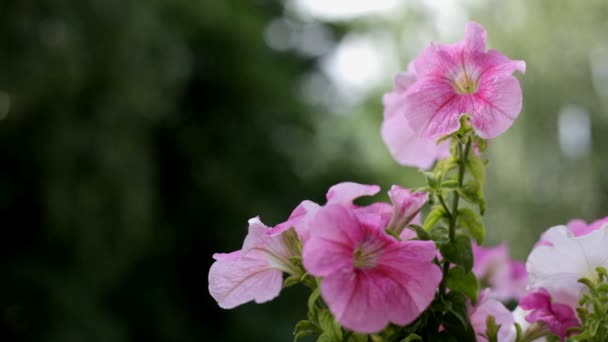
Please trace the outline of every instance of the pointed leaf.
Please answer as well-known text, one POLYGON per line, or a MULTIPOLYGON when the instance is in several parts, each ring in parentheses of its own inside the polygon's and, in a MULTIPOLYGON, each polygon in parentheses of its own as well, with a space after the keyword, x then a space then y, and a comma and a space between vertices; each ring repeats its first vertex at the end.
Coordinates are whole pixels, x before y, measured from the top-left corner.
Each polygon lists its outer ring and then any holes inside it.
POLYGON ((463 267, 459 266, 451 268, 448 274, 447 281, 447 286, 450 290, 455 291, 461 292, 471 299, 472 303, 475 304, 476 303, 479 290, 479 285, 477 280, 473 272, 466 272, 463 267))
POLYGON ((469 272, 473 266, 473 255, 472 248, 470 240, 467 236, 463 235, 457 235, 453 241, 444 245, 440 245, 440 250, 443 257, 450 262, 463 267, 465 272, 469 272))
POLYGON ((477 242, 480 246, 483 242, 485 237, 485 229, 482 221, 480 215, 475 212, 469 208, 460 208, 458 212, 458 221, 460 226, 466 229, 477 242))
POLYGON ((445 217, 446 213, 442 206, 437 205, 433 207, 427 216, 424 221, 423 227, 426 231, 430 231, 431 228, 438 222, 443 218, 445 217))

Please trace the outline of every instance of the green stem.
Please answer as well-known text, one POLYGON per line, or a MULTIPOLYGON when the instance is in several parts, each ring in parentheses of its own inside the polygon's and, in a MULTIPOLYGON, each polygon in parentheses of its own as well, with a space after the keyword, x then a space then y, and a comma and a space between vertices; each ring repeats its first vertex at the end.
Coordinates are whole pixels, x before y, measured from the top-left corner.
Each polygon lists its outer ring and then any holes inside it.
MULTIPOLYGON (((464 151, 462 145, 463 144, 458 144, 457 154, 459 158, 458 165, 459 165, 458 172, 458 189, 462 188, 463 184, 467 161, 471 146, 471 138, 467 136, 464 151)), ((452 209, 450 213, 449 231, 450 243, 455 239, 455 234, 458 215, 458 208, 460 196, 458 190, 453 193, 452 209)))
MULTIPOLYGON (((449 210, 442 195, 438 196, 440 202, 447 214, 449 221, 449 239, 451 244, 455 239, 456 228, 458 217, 458 209, 460 196, 458 191, 454 191, 453 193, 452 208, 453 209, 449 210)), ((467 135, 464 150, 462 144, 458 144, 456 152, 458 159, 458 189, 462 188, 463 185, 467 162, 471 147, 472 138, 467 135)), ((450 263, 446 260, 443 261, 443 279, 440 285, 439 294, 446 295, 446 280, 450 267, 450 263)))

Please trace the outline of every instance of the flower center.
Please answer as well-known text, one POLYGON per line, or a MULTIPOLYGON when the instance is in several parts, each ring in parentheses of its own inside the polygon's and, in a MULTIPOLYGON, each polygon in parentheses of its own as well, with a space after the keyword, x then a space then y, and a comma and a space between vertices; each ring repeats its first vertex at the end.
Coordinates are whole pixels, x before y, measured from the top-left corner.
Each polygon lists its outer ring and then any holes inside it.
POLYGON ((476 92, 478 88, 479 84, 479 80, 473 77, 464 69, 455 79, 452 84, 456 92, 461 95, 472 94, 476 92))
POLYGON ((383 247, 382 243, 375 242, 371 241, 365 241, 358 247, 354 250, 353 255, 353 263, 355 268, 360 269, 367 269, 375 267, 378 263, 378 260, 382 252, 383 247))

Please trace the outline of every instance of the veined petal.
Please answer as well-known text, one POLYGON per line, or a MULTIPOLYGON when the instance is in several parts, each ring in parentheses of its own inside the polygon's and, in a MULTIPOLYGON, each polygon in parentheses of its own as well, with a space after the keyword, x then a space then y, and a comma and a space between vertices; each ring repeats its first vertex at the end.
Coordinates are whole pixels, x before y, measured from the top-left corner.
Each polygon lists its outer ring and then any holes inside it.
POLYGON ((305 200, 298 205, 293 211, 287 221, 284 222, 272 228, 270 234, 273 235, 294 227, 303 244, 307 241, 309 237, 310 223, 316 214, 320 207, 317 203, 307 200, 305 200))
POLYGON ((485 52, 487 34, 485 29, 479 24, 475 22, 469 22, 466 27, 465 32, 465 40, 464 38, 465 45, 465 49, 469 52, 485 52))
POLYGON ((321 286, 321 294, 326 301, 330 310, 340 324, 345 327, 351 330, 364 333, 374 333, 383 329, 389 322, 386 309, 384 304, 385 300, 384 293, 381 286, 376 280, 371 278, 367 271, 338 271, 323 279, 321 286))
POLYGON ((368 185, 351 182, 344 182, 335 185, 330 188, 326 196, 327 200, 327 204, 336 204, 351 205, 354 200, 360 197, 365 196, 369 196, 374 195, 380 191, 380 187, 376 185, 368 185))
POLYGON ((477 133, 481 138, 488 139, 493 138, 503 133, 510 127, 521 111, 522 105, 522 92, 518 80, 512 76, 508 76, 503 78, 495 79, 482 78, 477 93, 471 95, 470 110, 466 111, 471 114, 471 123, 477 133))
POLYGON ((344 269, 353 271, 353 254, 354 250, 351 246, 335 241, 318 238, 308 240, 304 247, 302 256, 305 269, 311 274, 315 276, 327 276, 344 269))
POLYGON ((459 120, 460 116, 466 112, 467 108, 466 96, 462 96, 456 93, 450 81, 444 78, 434 77, 427 77, 418 81, 407 90, 405 97, 405 110, 407 114, 407 120, 412 130, 425 137, 432 139, 436 139, 455 132, 460 126, 459 120))
POLYGON ((393 220, 403 226, 411 222, 425 204, 428 198, 428 193, 424 192, 410 192, 410 190, 404 188, 396 185, 393 185, 388 193, 392 203, 393 203, 394 213, 393 220))
POLYGON ((244 241, 241 254, 246 255, 253 251, 258 251, 264 253, 269 262, 270 262, 278 268, 286 271, 290 271, 290 266, 289 257, 293 256, 293 251, 291 251, 285 243, 281 235, 282 231, 274 234, 270 228, 266 226, 257 217, 249 220, 249 231, 244 241))
POLYGON ((514 71, 518 71, 524 74, 526 70, 526 65, 525 61, 519 60, 512 60, 503 54, 496 50, 491 49, 486 53, 479 56, 475 63, 482 71, 483 75, 482 77, 491 79, 503 77, 512 75, 514 71))
POLYGON ((405 105, 405 97, 402 92, 395 91, 385 94, 383 98, 384 108, 384 119, 382 124, 381 133, 384 141, 394 159, 402 165, 412 166, 427 169, 432 166, 434 161, 445 157, 449 154, 449 141, 445 141, 438 145, 435 140, 424 137, 412 130, 406 118, 405 105))
POLYGON ((218 260, 211 266, 208 279, 209 283, 209 292, 222 308, 229 309, 253 300, 258 303, 265 302, 277 297, 282 287, 282 272, 271 267, 265 258, 257 253, 250 253, 250 254, 238 260, 218 260))
MULTIPOLYGON (((453 73, 459 66, 459 61, 454 58, 452 51, 456 50, 456 46, 445 45, 443 44, 431 43, 428 47, 423 50, 418 57, 414 60, 413 64, 418 80, 429 76, 444 77, 453 73)), ((453 45, 459 45, 458 43, 453 45)))
POLYGON ((216 253, 212 256, 214 260, 234 261, 240 259, 241 255, 241 250, 238 250, 233 252, 227 253, 216 253))

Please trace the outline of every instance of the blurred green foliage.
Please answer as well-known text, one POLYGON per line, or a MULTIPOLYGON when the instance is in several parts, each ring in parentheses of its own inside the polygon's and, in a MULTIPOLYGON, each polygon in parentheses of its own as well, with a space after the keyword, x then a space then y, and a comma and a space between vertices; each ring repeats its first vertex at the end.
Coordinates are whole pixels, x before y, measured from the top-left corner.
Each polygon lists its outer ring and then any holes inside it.
MULTIPOLYGON (((306 291, 289 288, 276 301, 262 305, 246 305, 231 311, 220 310, 207 292, 207 274, 213 253, 238 249, 246 232, 246 219, 258 215, 269 225, 281 222, 303 198, 321 202, 328 186, 347 179, 364 183, 417 185, 423 182, 414 170, 404 170, 391 161, 378 133, 381 117, 380 94, 390 88, 390 80, 347 116, 326 115, 332 110, 308 104, 299 93, 300 78, 317 67, 315 58, 270 50, 263 39, 267 22, 286 13, 282 2, 269 0, 176 1, 60 0, 8 0, 0 3, 0 109, 10 106, 10 113, 0 122, 0 214, 3 219, 0 240, 0 341, 286 341, 294 324, 306 314, 306 291)), ((515 254, 523 259, 540 231, 577 216, 590 220, 607 214, 608 184, 606 153, 608 98, 594 87, 588 51, 606 46, 608 5, 603 1, 491 1, 473 8, 470 15, 488 28, 491 45, 528 62, 528 72, 523 79, 525 109, 510 132, 490 144, 487 226, 490 241, 514 240, 515 254), (560 154, 557 138, 557 114, 562 104, 581 104, 591 113, 593 140, 592 154, 581 160, 568 160, 560 154)), ((377 19, 325 24, 338 37, 349 30, 362 31, 391 26, 400 44, 417 36, 406 29, 428 25, 434 13, 404 8, 403 21, 393 26, 377 19)), ((404 57, 416 53, 404 46, 404 57)), ((409 58, 399 57, 404 68, 409 58)))
POLYGON ((147 2, 108 0, 74 1, 4 1, 0 6, 5 18, 0 25, 0 88, 11 97, 10 115, 0 123, 0 211, 2 215, 0 305, 2 341, 184 341, 282 340, 291 333, 291 326, 300 312, 287 306, 288 300, 265 307, 248 307, 230 312, 219 310, 208 294, 206 278, 212 253, 237 249, 246 231, 246 220, 262 212, 270 225, 287 216, 303 195, 320 199, 328 185, 337 180, 330 175, 304 183, 268 134, 282 127, 297 127, 308 140, 311 136, 311 117, 293 90, 295 77, 312 66, 307 59, 275 53, 264 44, 263 30, 269 19, 280 14, 281 4, 270 1, 153 1, 147 2))

